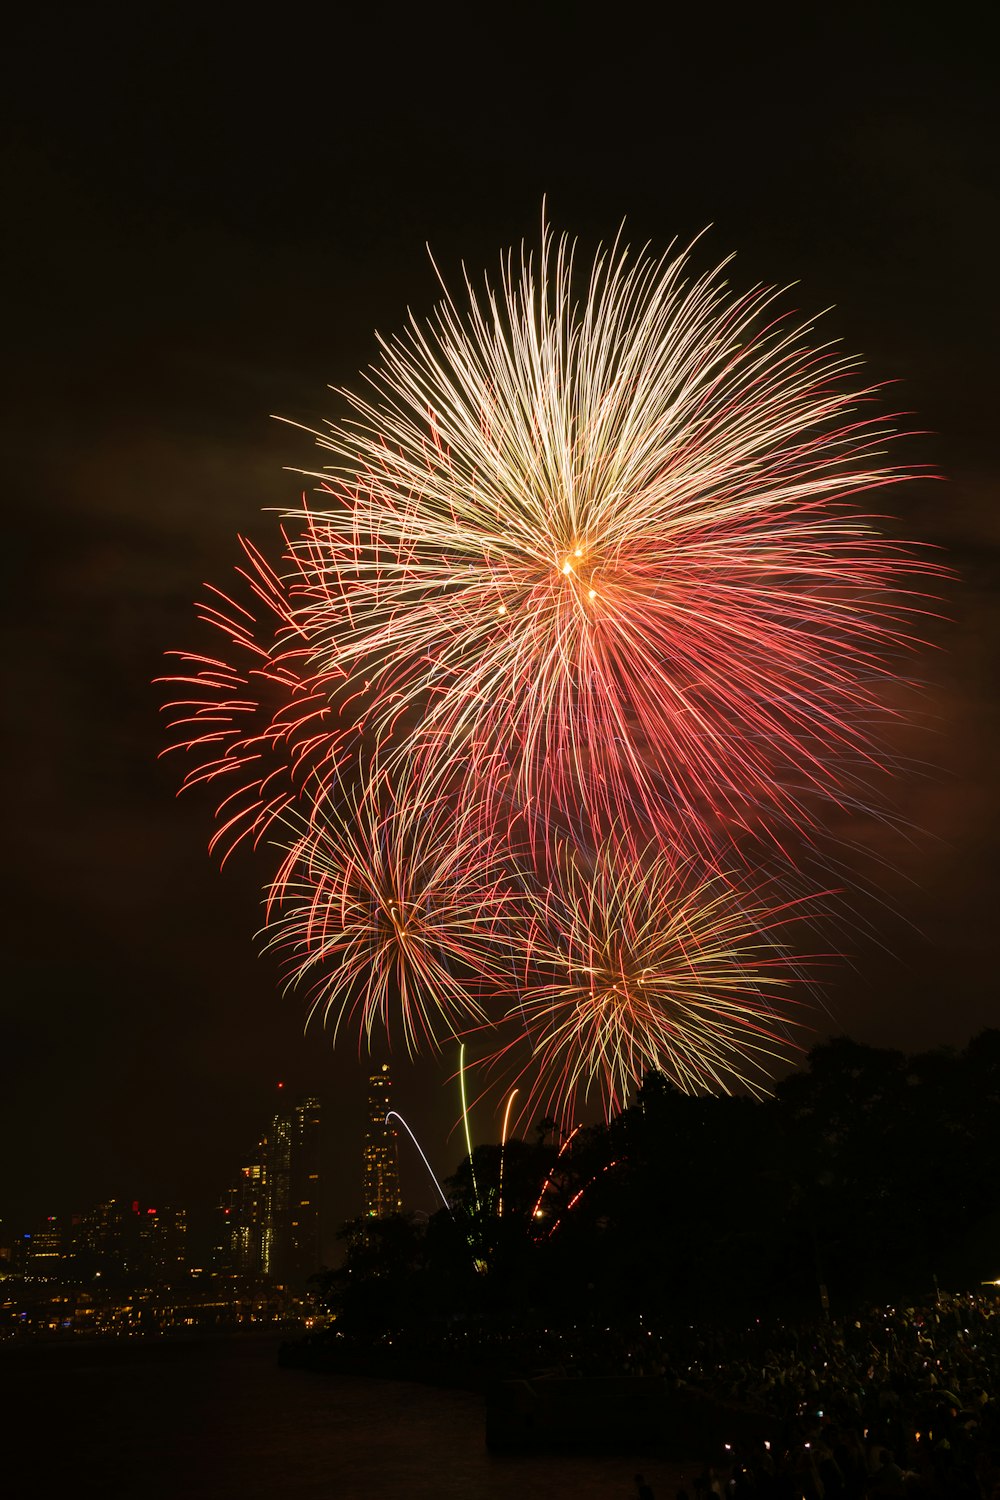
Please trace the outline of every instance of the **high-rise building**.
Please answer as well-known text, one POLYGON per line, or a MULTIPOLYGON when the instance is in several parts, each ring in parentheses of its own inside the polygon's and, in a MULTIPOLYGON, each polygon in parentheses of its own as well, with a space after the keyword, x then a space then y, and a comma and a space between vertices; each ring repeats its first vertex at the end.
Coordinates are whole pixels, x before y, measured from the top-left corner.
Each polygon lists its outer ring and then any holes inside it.
POLYGON ((256 1281, 263 1274, 265 1214, 266 1205, 265 1168, 259 1157, 243 1166, 227 1198, 230 1209, 229 1231, 231 1266, 234 1273, 245 1280, 256 1281))
POLYGON ((240 1187, 237 1181, 223 1192, 216 1207, 212 1222, 212 1235, 209 1256, 210 1265, 216 1274, 230 1277, 237 1274, 237 1236, 236 1232, 240 1187))
POLYGON ((294 1283, 301 1283, 321 1267, 322 1257, 320 1207, 320 1102, 310 1096, 297 1105, 291 1118, 291 1129, 286 1270, 287 1279, 294 1283))
POLYGON ((76 1267, 85 1276, 101 1275, 107 1284, 136 1283, 142 1279, 145 1269, 140 1230, 140 1202, 111 1199, 99 1204, 75 1220, 73 1230, 73 1251, 76 1267))
POLYGON ((265 1135, 260 1139, 252 1161, 243 1168, 234 1186, 224 1195, 219 1212, 219 1233, 215 1254, 216 1268, 247 1281, 261 1280, 280 1285, 301 1284, 320 1267, 320 1103, 308 1097, 289 1111, 275 1114, 265 1135))
POLYGON ((179 1282, 185 1273, 187 1262, 187 1216, 184 1208, 171 1207, 147 1208, 139 1220, 140 1263, 151 1285, 159 1287, 172 1286, 179 1282))
POLYGON ((33 1232, 24 1236, 22 1255, 24 1273, 30 1276, 51 1278, 58 1277, 63 1268, 63 1258, 68 1249, 67 1225, 56 1216, 48 1216, 33 1232))
POLYGON ((291 1193, 291 1167, 293 1130, 292 1117, 287 1114, 276 1114, 267 1133, 260 1142, 259 1151, 263 1168, 264 1193, 262 1205, 261 1241, 261 1271, 266 1280, 286 1282, 290 1232, 289 1213, 291 1193))
POLYGON ((389 1065, 385 1062, 369 1077, 368 1116, 364 1149, 364 1211, 366 1217, 382 1218, 401 1212, 399 1181, 397 1137, 387 1119, 391 1106, 391 1083, 389 1065))

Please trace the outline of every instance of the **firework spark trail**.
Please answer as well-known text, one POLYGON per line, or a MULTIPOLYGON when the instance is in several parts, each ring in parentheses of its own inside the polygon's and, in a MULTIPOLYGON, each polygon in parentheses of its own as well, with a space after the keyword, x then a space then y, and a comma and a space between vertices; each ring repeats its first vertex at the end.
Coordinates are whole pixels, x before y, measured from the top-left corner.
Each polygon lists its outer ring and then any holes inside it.
POLYGON ((244 839, 257 846, 276 822, 295 807, 310 804, 331 783, 356 732, 338 704, 347 675, 335 667, 316 673, 308 637, 309 610, 301 607, 308 586, 296 568, 288 579, 280 577, 251 542, 240 538, 247 565, 235 571, 249 591, 256 614, 212 587, 212 600, 199 606, 199 617, 225 640, 216 656, 174 651, 184 670, 164 680, 188 695, 164 704, 174 741, 163 754, 182 751, 194 760, 183 779, 182 790, 221 782, 224 790, 215 808, 216 826, 208 848, 221 851, 223 863, 244 839))
POLYGON ((576 1125, 563 1141, 558 1152, 556 1160, 545 1177, 540 1192, 532 1210, 529 1222, 529 1232, 533 1226, 533 1221, 544 1217, 542 1205, 546 1192, 552 1183, 553 1177, 564 1155, 581 1129, 582 1125, 576 1125))
POLYGON ((459 1077, 462 1113, 471 1180, 477 1214, 481 1214, 481 1207, 475 1171, 474 1155, 472 1146, 468 1104, 465 1083, 465 1045, 463 1041, 460 1045, 459 1056, 459 1077))
MULTIPOLYGON (((690 861, 675 861, 658 854, 637 863, 626 849, 610 847, 586 862, 575 850, 564 850, 556 880, 536 895, 524 936, 516 1016, 532 1043, 533 1056, 523 1072, 530 1084, 521 1118, 538 1109, 568 1120, 580 1096, 596 1092, 608 1117, 625 1103, 631 1087, 650 1071, 661 1072, 684 1092, 730 1091, 735 1084, 759 1095, 767 1064, 794 1052, 790 990, 793 967, 785 944, 791 924, 806 917, 809 908, 800 901, 767 902, 764 892, 697 875, 690 861)), ((507 1042, 484 1062, 490 1071, 506 1064, 517 1043, 507 1042)))
MULTIPOLYGON (((636 805, 669 836, 715 848, 721 821, 758 822, 767 810, 808 826, 806 786, 836 800, 841 759, 878 756, 879 682, 909 645, 920 600, 908 591, 914 577, 934 571, 908 548, 882 540, 872 521, 845 508, 850 497, 909 477, 880 456, 892 432, 883 418, 857 415, 873 392, 844 388, 856 362, 806 344, 807 328, 766 321, 776 294, 766 287, 733 298, 713 273, 684 284, 684 260, 627 262, 624 251, 597 257, 583 308, 572 300, 573 249, 546 236, 540 263, 507 261, 499 293, 470 294, 466 314, 448 297, 426 330, 413 320, 405 338, 385 343, 372 402, 345 392, 355 417, 319 436, 331 459, 309 544, 329 607, 312 619, 319 664, 365 681, 365 718, 391 753, 400 716, 420 717, 426 775, 449 774, 448 758, 472 759, 484 773, 466 780, 480 795, 506 763, 518 802, 545 826, 590 805, 597 831, 633 822, 636 805)), ((415 742, 407 733, 397 753, 412 758, 415 742)))
POLYGON ((448 803, 428 799, 381 771, 367 785, 320 799, 290 845, 270 891, 266 945, 283 953, 291 986, 309 986, 311 1012, 332 1025, 334 1041, 348 1020, 369 1043, 377 1023, 391 1036, 399 1027, 410 1054, 485 1020, 482 996, 502 983, 506 939, 502 923, 509 897, 506 878, 479 840, 465 836, 448 803))
POLYGON ((514 1099, 519 1090, 515 1087, 511 1092, 505 1108, 501 1133, 499 1178, 498 1219, 503 1213, 503 1179, 504 1157, 510 1113, 514 1099))
POLYGON ((619 1162, 616 1158, 607 1163, 587 1180, 568 1201, 565 1208, 547 1232, 547 1238, 551 1239, 563 1223, 565 1218, 580 1202, 588 1191, 603 1177, 618 1167, 619 1162))
POLYGON ((451 1205, 418 1139, 409 1125, 399 1112, 390 1109, 386 1116, 386 1125, 393 1118, 397 1119, 404 1127, 417 1150, 430 1176, 446 1210, 451 1214, 451 1205))

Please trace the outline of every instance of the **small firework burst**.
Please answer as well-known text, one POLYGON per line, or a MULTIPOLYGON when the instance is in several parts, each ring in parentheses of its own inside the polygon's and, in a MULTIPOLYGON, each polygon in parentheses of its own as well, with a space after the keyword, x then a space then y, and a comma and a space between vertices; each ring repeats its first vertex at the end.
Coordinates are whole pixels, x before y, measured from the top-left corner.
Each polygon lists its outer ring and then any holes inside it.
MULTIPOLYGON (((786 945, 790 924, 806 913, 801 902, 769 902, 765 892, 698 875, 691 861, 676 861, 654 851, 644 860, 619 847, 607 846, 593 860, 566 848, 558 861, 558 877, 534 898, 525 929, 518 999, 508 1019, 519 1022, 531 1042, 530 1091, 525 1107, 567 1118, 579 1096, 598 1094, 607 1115, 620 1108, 650 1070, 662 1073, 684 1092, 746 1090, 759 1093, 769 1065, 794 1051, 793 965, 786 945)), ((490 1060, 494 1067, 514 1050, 509 1043, 490 1060)))
POLYGON ((390 1037, 401 1032, 408 1051, 416 1052, 485 1020, 484 999, 501 985, 506 941, 504 923, 510 898, 506 877, 496 858, 461 830, 447 801, 414 796, 412 788, 382 772, 355 792, 327 796, 314 807, 309 822, 289 845, 269 897, 268 943, 285 957, 291 984, 308 986, 311 1015, 319 1015, 336 1036, 347 1027, 369 1042, 376 1025, 390 1037))

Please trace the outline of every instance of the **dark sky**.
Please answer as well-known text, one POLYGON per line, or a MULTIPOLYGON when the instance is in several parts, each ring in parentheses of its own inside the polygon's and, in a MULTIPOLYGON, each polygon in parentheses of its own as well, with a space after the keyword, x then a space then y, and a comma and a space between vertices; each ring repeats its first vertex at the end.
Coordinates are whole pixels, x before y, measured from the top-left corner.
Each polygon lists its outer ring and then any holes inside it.
MULTIPOLYGON (((933 26, 902 4, 773 23, 760 6, 733 32, 721 11, 645 29, 644 8, 610 8, 599 31, 584 24, 580 7, 500 8, 479 25, 415 7, 409 25, 373 7, 359 20, 221 8, 64 8, 21 19, 8 39, 4 140, 7 490, 5 689, 9 841, 5 996, 0 1013, 0 1216, 13 1227, 111 1195, 200 1203, 229 1178, 262 1127, 279 1078, 325 1098, 337 1213, 358 1209, 362 1065, 349 1046, 335 1057, 319 1030, 302 1037, 302 1005, 279 995, 274 966, 256 956, 260 869, 247 859, 220 875, 206 856, 207 810, 194 799, 175 801, 176 767, 157 760, 162 652, 191 642, 192 603, 205 579, 226 585, 241 531, 268 546, 274 521, 260 512, 296 502, 295 467, 314 463, 308 437, 270 418, 272 412, 310 425, 343 411, 328 385, 351 384, 375 353, 375 337, 436 300, 427 242, 446 275, 495 267, 501 248, 537 236, 543 195, 554 226, 578 234, 588 252, 627 219, 629 241, 661 249, 708 226, 703 267, 737 251, 733 281, 798 282, 791 300, 808 314, 836 304, 826 322, 926 431, 909 452, 946 476, 893 492, 900 533, 941 545, 959 574, 920 670, 927 683, 919 733, 906 748, 929 766, 896 789, 913 840, 888 852, 901 873, 884 877, 886 908, 868 912, 879 939, 847 938, 853 961, 829 981, 815 1030, 908 1049, 957 1044, 1000 1020, 994 979, 998 889, 994 854, 997 624, 996 247, 999 242, 994 47, 946 8, 933 26)), ((396 1098, 442 1171, 459 1158, 452 1058, 411 1068, 399 1057, 396 1098)), ((433 1206, 419 1173, 408 1168, 409 1206, 433 1206)), ((476 1122, 483 1140, 499 1133, 489 1113, 476 1122)))

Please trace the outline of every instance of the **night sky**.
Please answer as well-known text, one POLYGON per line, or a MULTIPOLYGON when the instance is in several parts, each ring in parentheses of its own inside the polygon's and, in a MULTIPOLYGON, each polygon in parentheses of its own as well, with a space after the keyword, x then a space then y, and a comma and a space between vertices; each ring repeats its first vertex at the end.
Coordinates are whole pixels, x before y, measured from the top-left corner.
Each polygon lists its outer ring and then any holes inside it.
MULTIPOLYGON (((273 551, 274 509, 296 503, 302 484, 288 469, 316 463, 309 438, 270 414, 312 426, 345 410, 329 386, 356 384, 383 333, 432 308, 437 288, 426 245, 449 280, 496 267, 501 249, 538 238, 543 196, 554 227, 578 235, 587 255, 626 219, 628 241, 659 251, 712 225, 697 255, 700 270, 737 251, 733 283, 798 283, 786 302, 823 321, 877 380, 898 380, 886 403, 915 413, 906 455, 943 475, 892 491, 897 533, 940 546, 956 573, 918 668, 926 689, 905 753, 924 762, 894 793, 913 833, 885 852, 899 872, 881 876, 886 905, 864 913, 876 935, 845 934, 851 961, 828 976, 814 1030, 908 1050, 954 1044, 999 1021, 994 956, 1000 903, 994 853, 998 524, 995 50, 948 9, 931 24, 905 5, 811 13, 780 27, 758 6, 734 33, 719 11, 646 30, 640 9, 612 7, 596 32, 575 7, 501 8, 473 27, 421 9, 402 27, 388 11, 354 22, 332 7, 324 21, 210 7, 233 24, 172 8, 75 8, 18 21, 7 41, 8 109, 4 132, 7 515, 5 651, 9 895, 1 1033, 0 1217, 13 1228, 114 1195, 199 1205, 230 1179, 265 1122, 279 1080, 325 1099, 335 1218, 359 1210, 364 1063, 303 1026, 304 1003, 280 996, 275 964, 256 955, 262 867, 245 857, 220 874, 207 857, 208 807, 194 796, 175 801, 179 766, 160 759, 163 652, 194 641, 192 605, 206 579, 226 587, 242 532, 273 551)), ((411 1067, 398 1055, 395 1097, 441 1171, 460 1157, 453 1056, 411 1067)), ((423 1176, 405 1160, 407 1207, 434 1207, 423 1176)), ((485 1109, 474 1124, 482 1140, 500 1133, 485 1109)))

